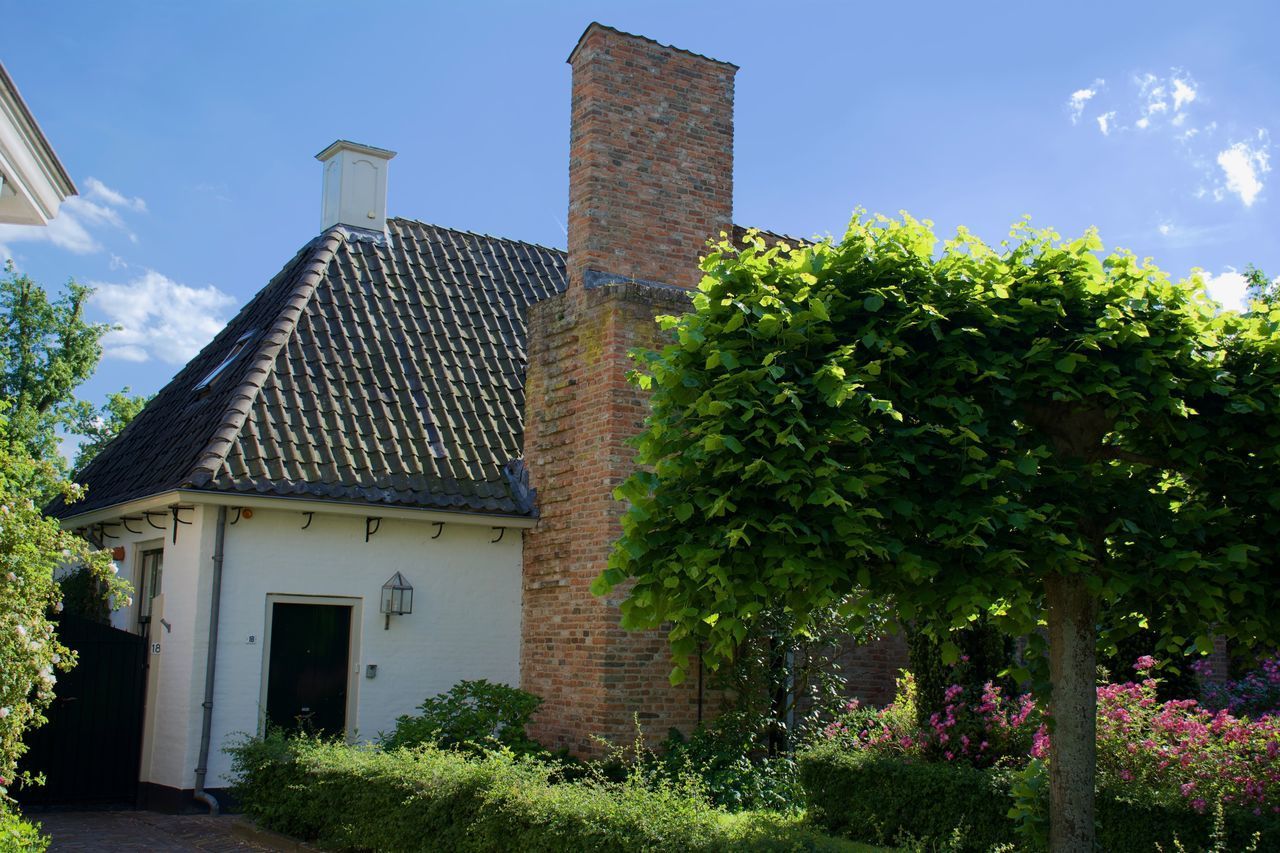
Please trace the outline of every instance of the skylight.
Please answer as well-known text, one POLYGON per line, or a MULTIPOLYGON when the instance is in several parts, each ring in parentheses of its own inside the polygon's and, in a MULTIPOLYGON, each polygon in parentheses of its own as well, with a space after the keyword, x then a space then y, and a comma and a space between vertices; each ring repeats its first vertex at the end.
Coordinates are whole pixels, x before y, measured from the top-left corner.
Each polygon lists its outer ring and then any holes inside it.
POLYGON ((239 337, 226 357, 195 386, 193 390, 197 392, 206 391, 219 376, 237 359, 248 346, 250 341, 257 332, 249 331, 239 337))

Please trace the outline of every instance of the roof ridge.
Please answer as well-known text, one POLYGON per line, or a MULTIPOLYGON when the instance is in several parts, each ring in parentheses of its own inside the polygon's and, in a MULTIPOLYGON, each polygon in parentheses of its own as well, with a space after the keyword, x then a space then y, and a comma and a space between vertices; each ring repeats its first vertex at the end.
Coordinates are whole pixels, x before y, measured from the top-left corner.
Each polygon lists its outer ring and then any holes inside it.
POLYGON ((292 335, 303 310, 314 294, 317 286, 334 257, 338 247, 345 241, 345 233, 336 225, 317 238, 311 257, 298 272, 293 291, 276 317, 274 324, 264 336, 242 381, 231 394, 220 425, 196 458, 186 481, 191 486, 200 487, 209 483, 223 464, 247 418, 253 402, 259 394, 282 348, 292 335))
POLYGON ((409 217, 388 217, 388 221, 394 221, 408 223, 438 230, 482 239, 522 245, 567 256, 567 250, 520 239, 498 236, 440 225, 409 217))

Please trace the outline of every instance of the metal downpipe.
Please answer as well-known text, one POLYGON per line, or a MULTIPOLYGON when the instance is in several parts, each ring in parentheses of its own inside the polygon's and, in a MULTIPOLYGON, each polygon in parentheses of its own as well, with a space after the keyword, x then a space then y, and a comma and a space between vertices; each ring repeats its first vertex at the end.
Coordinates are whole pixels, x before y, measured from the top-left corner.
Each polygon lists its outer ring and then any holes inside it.
POLYGON ((213 559, 213 572, 210 611, 210 620, 202 713, 201 736, 197 767, 195 771, 195 784, 194 799, 207 805, 211 816, 217 816, 220 812, 220 806, 216 798, 204 789, 208 768, 208 758, 210 746, 220 607, 226 525, 227 506, 220 506, 218 510, 213 559))

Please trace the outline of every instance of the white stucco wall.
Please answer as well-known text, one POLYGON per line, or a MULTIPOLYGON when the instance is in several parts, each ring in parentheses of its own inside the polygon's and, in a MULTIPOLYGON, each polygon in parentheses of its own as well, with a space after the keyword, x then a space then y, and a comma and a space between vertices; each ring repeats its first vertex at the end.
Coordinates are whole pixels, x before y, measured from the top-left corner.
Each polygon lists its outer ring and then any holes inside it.
MULTIPOLYGON (((230 759, 221 749, 241 734, 258 732, 264 664, 269 652, 265 637, 269 594, 324 596, 359 600, 360 627, 352 669, 357 672, 354 731, 363 740, 393 728, 395 718, 466 678, 518 684, 521 587, 521 532, 511 528, 497 544, 493 528, 447 521, 438 539, 433 522, 387 518, 366 544, 364 516, 316 512, 309 529, 301 530, 307 516, 298 510, 254 508, 253 516, 227 526, 208 788, 229 785, 230 759), (393 618, 387 631, 379 607, 382 584, 398 570, 414 587, 413 613, 393 618), (378 664, 376 679, 364 678, 366 664, 378 664)), ((199 505, 182 511, 175 543, 169 518, 154 517, 164 532, 132 520, 137 535, 113 524, 106 547, 124 546, 119 572, 135 586, 134 603, 112 614, 113 626, 136 632, 142 550, 163 546, 162 611, 154 614, 150 640, 160 644, 159 654, 151 654, 141 780, 178 789, 192 789, 199 748, 217 506, 199 505)))
MULTIPOLYGON (((209 786, 226 786, 231 762, 220 748, 239 733, 258 731, 263 666, 268 652, 264 641, 269 593, 360 598, 361 625, 356 679, 357 715, 354 726, 360 739, 371 739, 393 727, 396 716, 411 712, 425 697, 443 692, 460 680, 481 678, 518 685, 521 583, 521 535, 512 529, 496 544, 492 528, 446 523, 439 539, 431 539, 437 528, 426 522, 386 519, 366 544, 364 517, 316 514, 310 528, 301 530, 306 518, 301 512, 255 510, 253 517, 227 527, 209 786), (398 570, 414 587, 413 614, 392 618, 389 631, 379 610, 381 587, 398 570), (378 664, 377 678, 364 678, 365 665, 378 664)), ((193 734, 187 737, 199 747, 199 695, 189 708, 193 734)), ((189 768, 185 776, 162 783, 187 789, 192 785, 189 768)), ((203 687, 203 645, 199 644, 196 687, 203 687)), ((170 609, 169 564, 165 568, 166 611, 170 609)), ((206 508, 210 520, 216 516, 215 508, 206 508)))

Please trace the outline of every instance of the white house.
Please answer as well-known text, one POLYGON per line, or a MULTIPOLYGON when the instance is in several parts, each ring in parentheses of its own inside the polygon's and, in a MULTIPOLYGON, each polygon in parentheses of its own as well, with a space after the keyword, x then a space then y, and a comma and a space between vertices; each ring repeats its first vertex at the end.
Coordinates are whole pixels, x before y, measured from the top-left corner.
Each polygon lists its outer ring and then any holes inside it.
POLYGON ((465 678, 519 684, 522 529, 533 526, 532 502, 519 459, 525 307, 564 288, 563 252, 384 217, 388 151, 341 141, 324 150, 323 233, 298 254, 78 477, 90 487, 86 501, 52 507, 67 526, 114 550, 121 570, 136 588, 133 602, 112 616, 114 627, 147 634, 150 655, 140 776, 145 803, 178 809, 199 790, 225 787, 230 760, 221 749, 239 734, 260 732, 267 721, 289 726, 301 718, 318 730, 365 738, 391 729, 396 717, 465 678), (384 585, 397 577, 412 587, 410 603, 383 606, 384 585), (207 750, 202 746, 207 686, 212 687, 207 750))
MULTIPOLYGON (((547 745, 588 753, 596 736, 629 739, 636 718, 659 736, 704 719, 701 675, 676 688, 668 683, 669 649, 664 634, 621 631, 616 600, 594 597, 589 588, 608 558, 623 505, 611 493, 633 467, 629 440, 643 425, 647 401, 625 378, 630 348, 663 343, 653 316, 684 310, 707 238, 732 230, 733 65, 592 23, 568 57, 573 73, 568 252, 385 216, 390 151, 339 140, 323 151, 322 229, 77 477, 89 487, 85 501, 49 508, 67 525, 115 552, 138 593, 115 617, 117 628, 145 634, 150 647, 140 772, 147 805, 178 809, 226 785, 229 763, 221 749, 236 735, 302 719, 319 730, 371 738, 426 698, 465 678, 517 683, 546 699, 533 733, 547 745), (384 584, 403 579, 413 588, 411 613, 406 606, 384 606, 384 584)), ((860 697, 888 699, 903 649, 885 645, 845 664, 860 697)))

